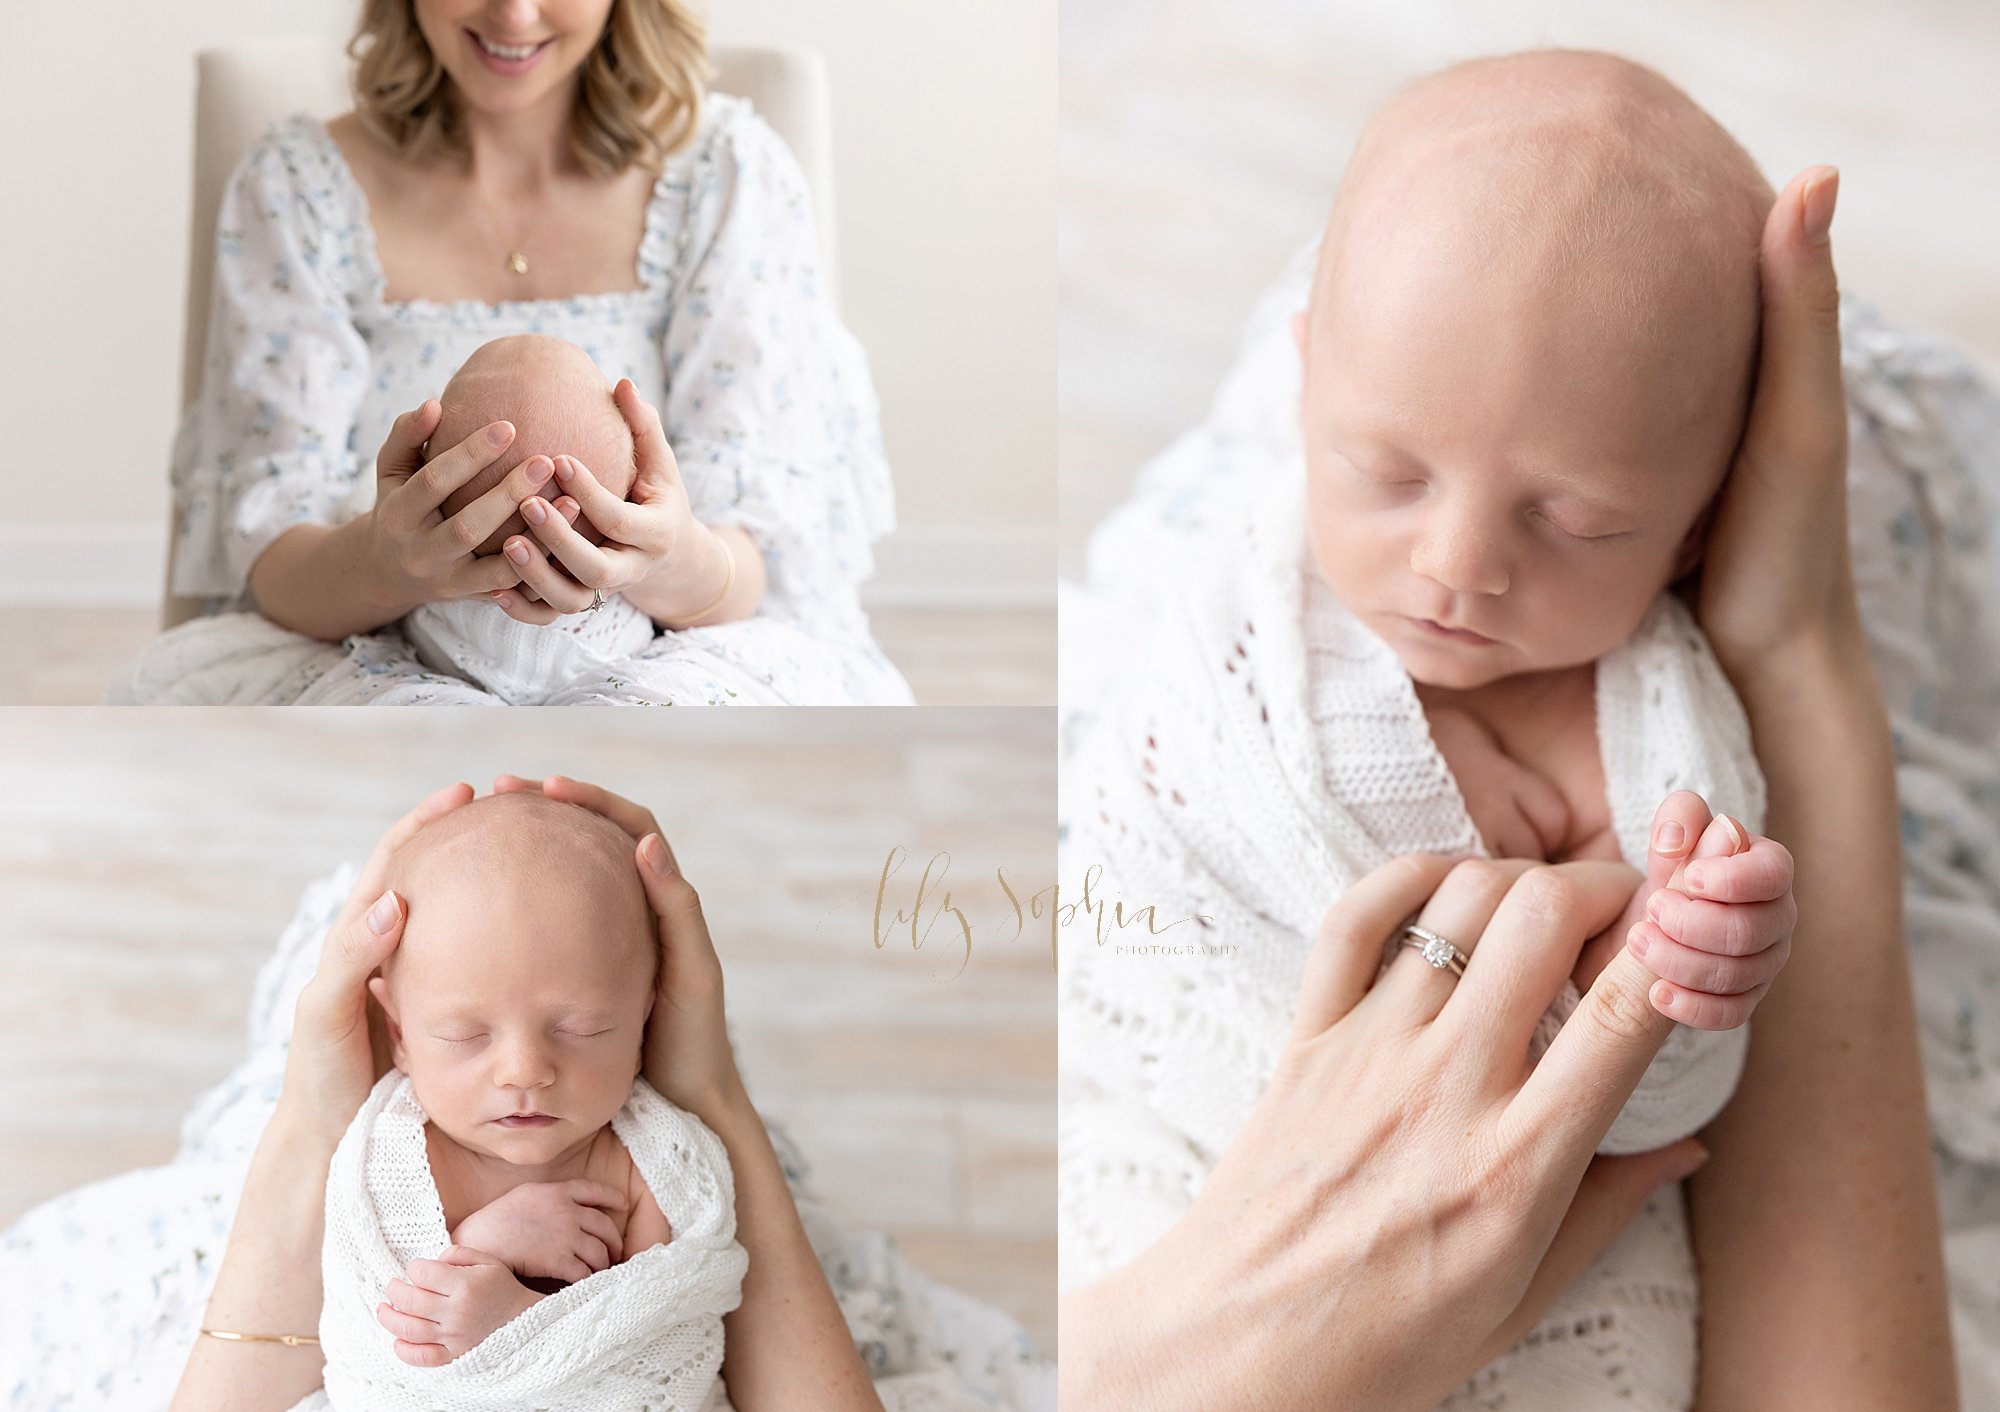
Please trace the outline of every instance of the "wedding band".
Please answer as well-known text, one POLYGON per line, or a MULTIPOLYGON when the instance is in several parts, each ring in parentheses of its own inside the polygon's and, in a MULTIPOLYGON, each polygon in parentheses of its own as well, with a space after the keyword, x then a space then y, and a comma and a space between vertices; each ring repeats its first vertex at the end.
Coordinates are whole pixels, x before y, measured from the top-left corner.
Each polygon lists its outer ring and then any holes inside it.
POLYGON ((1417 948, 1425 962, 1434 968, 1450 970, 1456 978, 1462 975, 1468 958, 1455 945, 1442 935, 1413 923, 1405 926, 1401 936, 1402 944, 1417 948))
POLYGON ((600 589, 593 589, 593 601, 582 611, 589 612, 595 612, 606 606, 600 589))

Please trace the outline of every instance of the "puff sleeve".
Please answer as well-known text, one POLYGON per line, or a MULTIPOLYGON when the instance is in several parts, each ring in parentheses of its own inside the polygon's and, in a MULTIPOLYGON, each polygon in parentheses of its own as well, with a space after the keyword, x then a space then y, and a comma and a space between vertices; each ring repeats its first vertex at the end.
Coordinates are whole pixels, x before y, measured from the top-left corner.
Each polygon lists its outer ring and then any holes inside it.
POLYGON ((673 260, 673 295, 663 342, 668 387, 662 419, 697 517, 713 526, 738 525, 755 537, 767 560, 769 583, 764 611, 802 626, 840 632, 862 621, 854 586, 873 573, 872 542, 894 528, 893 490, 881 443, 878 405, 864 353, 834 312, 821 282, 816 224, 804 175, 789 147, 747 105, 732 104, 691 164, 673 260))
POLYGON ((241 161, 226 187, 219 214, 215 271, 199 397, 184 413, 174 443, 171 477, 178 522, 173 591, 228 602, 243 598, 251 565, 281 532, 303 522, 337 523, 349 517, 360 467, 353 442, 356 415, 366 388, 370 353, 352 318, 336 272, 348 264, 331 194, 302 151, 294 125, 269 128, 241 161))

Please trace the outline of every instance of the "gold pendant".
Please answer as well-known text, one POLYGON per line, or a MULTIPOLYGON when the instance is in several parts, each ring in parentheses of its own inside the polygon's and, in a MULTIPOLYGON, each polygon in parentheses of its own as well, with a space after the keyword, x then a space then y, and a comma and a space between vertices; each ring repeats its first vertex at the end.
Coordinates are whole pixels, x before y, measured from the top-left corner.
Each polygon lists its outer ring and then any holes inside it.
POLYGON ((508 269, 516 275, 525 275, 528 270, 528 263, 524 254, 516 250, 508 256, 506 264, 508 269))

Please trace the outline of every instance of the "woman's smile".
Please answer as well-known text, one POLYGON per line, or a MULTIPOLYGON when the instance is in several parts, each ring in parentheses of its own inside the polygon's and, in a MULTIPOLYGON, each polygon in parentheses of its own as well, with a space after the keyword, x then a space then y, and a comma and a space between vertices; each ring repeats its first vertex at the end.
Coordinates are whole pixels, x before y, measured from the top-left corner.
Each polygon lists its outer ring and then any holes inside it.
POLYGON ((553 43, 553 38, 525 44, 502 44, 487 38, 468 28, 463 32, 472 40, 472 46, 483 63, 492 71, 509 76, 523 75, 536 67, 553 43))

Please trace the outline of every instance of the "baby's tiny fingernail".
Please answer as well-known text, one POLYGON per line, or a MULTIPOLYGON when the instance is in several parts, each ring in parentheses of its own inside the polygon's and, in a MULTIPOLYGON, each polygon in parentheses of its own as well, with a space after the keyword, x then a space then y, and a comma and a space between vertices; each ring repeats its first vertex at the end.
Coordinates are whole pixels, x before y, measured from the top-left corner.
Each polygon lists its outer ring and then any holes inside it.
POLYGON ((1640 957, 1645 956, 1649 946, 1649 942, 1642 927, 1636 925, 1628 934, 1628 945, 1633 954, 1640 957))
POLYGON ((1670 1015, 1675 993, 1670 985, 1663 981, 1655 984, 1650 993, 1649 997, 1656 1010, 1665 1015, 1670 1015))
POLYGON ((1680 822, 1673 820, 1668 820, 1659 825, 1655 833, 1653 846, 1656 851, 1668 853, 1678 852, 1682 847, 1686 838, 1686 830, 1680 822))
POLYGON ((506 591, 498 591, 493 595, 494 601, 504 608, 514 606, 514 595, 506 591))
POLYGON ((1656 891, 1649 896, 1644 909, 1647 917, 1655 922, 1659 920, 1663 902, 1660 891, 1656 891))
POLYGON ((1692 890, 1698 892, 1704 890, 1705 882, 1702 870, 1697 866, 1690 866, 1685 873, 1685 883, 1692 890))
POLYGON ((384 893, 370 908, 366 917, 367 923, 371 931, 378 935, 385 935, 394 924, 397 914, 397 901, 395 893, 391 890, 384 893))

